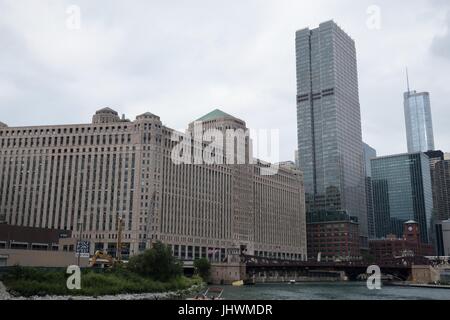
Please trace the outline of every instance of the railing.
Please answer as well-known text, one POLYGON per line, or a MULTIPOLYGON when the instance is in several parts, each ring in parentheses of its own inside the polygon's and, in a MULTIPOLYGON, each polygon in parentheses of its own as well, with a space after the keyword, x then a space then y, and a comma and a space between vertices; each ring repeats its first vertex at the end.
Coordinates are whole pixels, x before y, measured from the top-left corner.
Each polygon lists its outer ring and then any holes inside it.
POLYGON ((383 268, 408 268, 420 260, 409 259, 403 260, 394 259, 391 261, 385 261, 381 263, 370 263, 366 261, 358 261, 336 262, 327 262, 307 261, 285 260, 263 257, 251 256, 245 255, 241 255, 241 262, 247 264, 247 266, 269 266, 273 267, 277 266, 284 267, 327 267, 356 268, 360 267, 361 268, 365 267, 366 268, 371 265, 375 264, 383 268))

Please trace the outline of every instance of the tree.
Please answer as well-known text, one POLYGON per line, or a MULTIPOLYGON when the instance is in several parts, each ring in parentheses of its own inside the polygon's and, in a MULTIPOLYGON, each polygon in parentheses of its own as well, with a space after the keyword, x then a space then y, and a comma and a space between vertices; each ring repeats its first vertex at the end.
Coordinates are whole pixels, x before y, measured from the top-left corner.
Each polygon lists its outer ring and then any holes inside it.
POLYGON ((131 271, 135 272, 143 276, 149 277, 155 280, 162 281, 168 281, 181 275, 182 273, 182 267, 180 262, 172 254, 171 249, 167 246, 160 242, 156 242, 152 248, 139 255, 132 257, 129 262, 127 267, 131 271))
POLYGON ((362 255, 362 259, 364 262, 372 264, 376 262, 375 256, 374 256, 371 254, 367 252, 363 252, 362 255))
POLYGON ((194 267, 196 272, 204 281, 208 281, 210 276, 211 265, 209 261, 205 258, 201 258, 194 261, 194 267))

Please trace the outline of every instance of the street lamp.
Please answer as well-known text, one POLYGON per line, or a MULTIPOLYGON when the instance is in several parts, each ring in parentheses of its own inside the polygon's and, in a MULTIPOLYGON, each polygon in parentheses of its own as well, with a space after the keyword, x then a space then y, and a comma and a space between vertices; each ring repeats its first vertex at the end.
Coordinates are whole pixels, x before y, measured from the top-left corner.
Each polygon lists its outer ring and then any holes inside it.
POLYGON ((81 244, 82 238, 83 224, 81 220, 82 219, 80 219, 77 224, 78 229, 79 233, 78 241, 76 245, 76 251, 78 255, 77 260, 77 264, 80 268, 80 259, 81 253, 79 249, 79 245, 81 244))

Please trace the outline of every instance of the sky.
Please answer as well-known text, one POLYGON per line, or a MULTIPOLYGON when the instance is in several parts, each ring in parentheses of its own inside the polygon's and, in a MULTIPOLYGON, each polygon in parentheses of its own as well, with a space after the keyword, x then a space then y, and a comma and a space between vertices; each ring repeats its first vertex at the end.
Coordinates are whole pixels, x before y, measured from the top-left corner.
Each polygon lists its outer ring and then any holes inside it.
POLYGON ((447 82, 450 75, 450 0, 313 0, 190 0, 152 1, 146 0, 120 1, 0 0, 0 121, 12 126, 89 123, 94 112, 103 107, 110 107, 134 121, 137 115, 148 111, 160 116, 165 125, 180 130, 186 128, 188 123, 217 108, 246 121, 249 128, 279 130, 281 139, 280 160, 293 160, 297 143, 296 114, 295 31, 308 27, 315 28, 322 22, 333 19, 355 40, 357 49, 363 140, 377 150, 379 155, 403 153, 407 151, 403 107, 403 94, 406 89, 405 67, 409 68, 411 89, 430 92, 436 149, 450 152, 450 87, 447 82))

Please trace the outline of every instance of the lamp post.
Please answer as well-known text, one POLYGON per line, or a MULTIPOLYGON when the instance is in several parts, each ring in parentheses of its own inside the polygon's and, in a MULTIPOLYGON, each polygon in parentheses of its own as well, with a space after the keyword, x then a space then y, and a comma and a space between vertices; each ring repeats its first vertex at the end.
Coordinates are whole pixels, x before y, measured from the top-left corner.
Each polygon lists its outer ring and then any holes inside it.
POLYGON ((81 254, 78 247, 81 242, 82 238, 83 224, 81 220, 81 218, 78 222, 77 227, 78 225, 79 234, 78 241, 76 245, 76 250, 78 255, 77 260, 77 264, 80 268, 80 258, 81 254))

